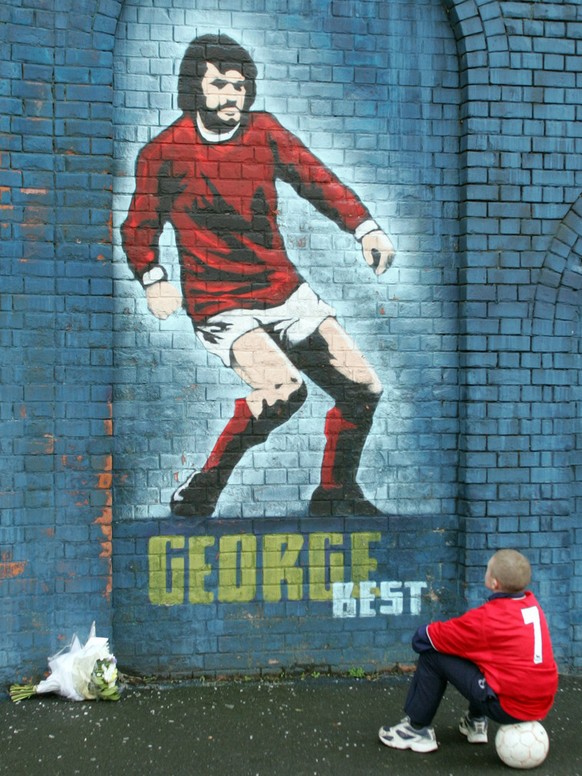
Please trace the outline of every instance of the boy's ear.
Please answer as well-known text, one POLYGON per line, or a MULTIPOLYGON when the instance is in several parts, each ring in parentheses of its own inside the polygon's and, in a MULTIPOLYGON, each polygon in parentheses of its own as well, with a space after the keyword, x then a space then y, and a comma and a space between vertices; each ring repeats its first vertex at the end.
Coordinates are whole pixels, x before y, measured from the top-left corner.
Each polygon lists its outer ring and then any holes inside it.
POLYGON ((491 587, 493 590, 497 590, 499 588, 499 584, 498 580, 494 577, 491 577, 490 583, 491 581, 491 587))

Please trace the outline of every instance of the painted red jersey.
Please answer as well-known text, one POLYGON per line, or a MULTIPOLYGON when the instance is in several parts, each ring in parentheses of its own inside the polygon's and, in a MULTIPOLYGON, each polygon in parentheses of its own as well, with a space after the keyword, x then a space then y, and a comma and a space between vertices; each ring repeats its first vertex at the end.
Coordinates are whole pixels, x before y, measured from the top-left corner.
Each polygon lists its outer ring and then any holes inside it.
POLYGON ((215 314, 234 308, 261 309, 280 305, 297 289, 302 279, 288 257, 277 223, 277 178, 286 182, 344 230, 352 232, 371 216, 355 194, 347 187, 291 133, 267 112, 251 112, 237 133, 225 142, 209 143, 201 137, 191 116, 184 114, 143 148, 138 156, 136 172, 136 187, 126 219, 121 229, 124 249, 131 267, 138 278, 158 263, 158 241, 166 223, 173 224, 181 263, 182 284, 188 312, 195 321, 202 321, 215 314))
POLYGON ((462 616, 443 622, 434 622, 427 626, 427 634, 433 647, 438 651, 459 656, 470 660, 479 666, 488 684, 495 692, 503 709, 510 715, 523 720, 534 720, 544 718, 552 706, 558 684, 558 675, 549 632, 544 614, 533 593, 526 591, 522 597, 493 596, 482 606, 472 609, 462 616))

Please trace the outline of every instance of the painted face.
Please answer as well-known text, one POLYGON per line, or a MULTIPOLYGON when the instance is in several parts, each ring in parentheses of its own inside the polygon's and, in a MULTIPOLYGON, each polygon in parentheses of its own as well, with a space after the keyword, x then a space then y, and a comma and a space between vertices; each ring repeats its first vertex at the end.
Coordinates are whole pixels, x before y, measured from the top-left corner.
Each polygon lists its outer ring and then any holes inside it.
POLYGON ((209 129, 213 130, 236 126, 240 122, 245 102, 246 95, 245 78, 241 73, 235 70, 229 70, 225 73, 221 73, 215 65, 207 62, 207 68, 201 82, 202 90, 205 100, 205 110, 201 112, 204 125, 209 129))

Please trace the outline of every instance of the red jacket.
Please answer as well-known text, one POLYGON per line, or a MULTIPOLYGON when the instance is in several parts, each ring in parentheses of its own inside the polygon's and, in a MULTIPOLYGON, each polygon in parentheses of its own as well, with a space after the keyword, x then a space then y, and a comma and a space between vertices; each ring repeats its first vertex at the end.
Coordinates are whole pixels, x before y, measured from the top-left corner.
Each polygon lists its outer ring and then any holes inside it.
POLYGON ((184 114, 142 149, 137 160, 136 187, 126 219, 121 229, 123 244, 129 263, 138 278, 158 263, 158 241, 165 224, 170 222, 174 226, 182 270, 182 284, 188 312, 196 322, 232 308, 266 308, 281 305, 297 288, 302 279, 287 256, 277 222, 277 203, 276 178, 285 181, 344 230, 352 232, 371 216, 359 199, 292 134, 267 112, 250 112, 247 121, 229 141, 208 143, 199 134, 190 115, 184 114))
POLYGON ((483 605, 471 610, 459 617, 443 622, 435 622, 428 625, 426 631, 431 644, 437 651, 465 658, 477 664, 484 675, 488 684, 495 692, 503 709, 510 715, 523 720, 535 720, 544 718, 551 708, 558 687, 558 673, 553 654, 549 631, 544 614, 534 595, 527 590, 521 597, 494 595, 483 605))

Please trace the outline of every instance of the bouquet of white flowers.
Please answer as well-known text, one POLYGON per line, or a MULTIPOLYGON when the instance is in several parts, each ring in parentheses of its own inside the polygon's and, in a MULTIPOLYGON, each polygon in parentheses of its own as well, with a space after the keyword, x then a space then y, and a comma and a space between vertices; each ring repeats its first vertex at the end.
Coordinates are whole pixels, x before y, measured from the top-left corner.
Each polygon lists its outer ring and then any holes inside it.
POLYGON ((70 644, 48 659, 50 675, 35 685, 22 685, 14 684, 10 686, 10 696, 13 701, 17 702, 41 693, 56 693, 70 700, 77 701, 100 699, 105 700, 119 700, 120 696, 116 659, 110 652, 107 638, 95 636, 95 623, 93 623, 86 643, 83 647, 75 634, 70 644))

